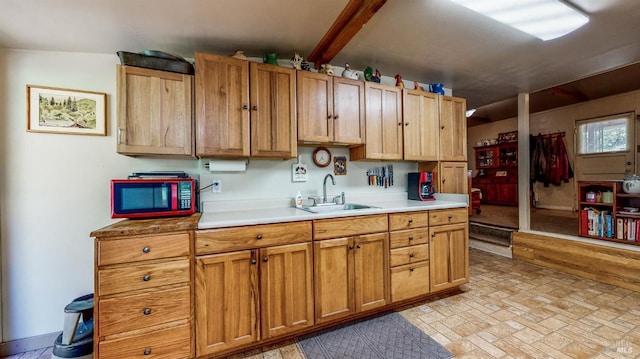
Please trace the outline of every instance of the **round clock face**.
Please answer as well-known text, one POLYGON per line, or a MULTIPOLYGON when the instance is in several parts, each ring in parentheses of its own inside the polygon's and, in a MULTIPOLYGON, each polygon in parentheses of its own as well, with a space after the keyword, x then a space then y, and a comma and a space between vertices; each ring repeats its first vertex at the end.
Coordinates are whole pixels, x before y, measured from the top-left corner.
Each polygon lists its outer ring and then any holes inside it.
POLYGON ((325 167, 329 165, 331 161, 331 154, 329 150, 327 148, 323 147, 318 147, 313 153, 313 160, 316 166, 323 167, 325 167))

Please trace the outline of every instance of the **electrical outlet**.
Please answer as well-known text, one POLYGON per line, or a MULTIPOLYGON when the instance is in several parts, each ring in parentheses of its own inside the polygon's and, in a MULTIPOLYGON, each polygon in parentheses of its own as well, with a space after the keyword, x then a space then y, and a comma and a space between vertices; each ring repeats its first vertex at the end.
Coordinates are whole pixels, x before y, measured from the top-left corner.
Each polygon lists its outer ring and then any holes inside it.
POLYGON ((212 182, 212 191, 213 193, 217 193, 222 192, 222 187, 221 189, 222 184, 222 180, 218 179, 214 179, 212 182))

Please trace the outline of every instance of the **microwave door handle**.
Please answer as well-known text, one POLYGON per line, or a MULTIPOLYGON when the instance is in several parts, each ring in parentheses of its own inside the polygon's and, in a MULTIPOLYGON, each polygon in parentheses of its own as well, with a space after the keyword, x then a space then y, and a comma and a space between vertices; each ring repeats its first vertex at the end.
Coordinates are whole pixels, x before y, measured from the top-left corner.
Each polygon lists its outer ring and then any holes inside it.
POLYGON ((176 183, 172 183, 171 186, 171 210, 174 211, 178 210, 178 184, 176 183))

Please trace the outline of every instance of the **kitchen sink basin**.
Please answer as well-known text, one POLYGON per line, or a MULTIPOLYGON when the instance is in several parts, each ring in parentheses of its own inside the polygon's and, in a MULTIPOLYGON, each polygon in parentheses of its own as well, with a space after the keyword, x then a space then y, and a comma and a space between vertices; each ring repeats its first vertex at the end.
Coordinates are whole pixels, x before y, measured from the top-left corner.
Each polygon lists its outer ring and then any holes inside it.
POLYGON ((321 213, 341 211, 349 211, 366 209, 379 208, 379 207, 372 206, 353 203, 338 204, 330 203, 323 204, 319 204, 312 206, 304 206, 299 209, 301 209, 309 212, 316 213, 321 213))

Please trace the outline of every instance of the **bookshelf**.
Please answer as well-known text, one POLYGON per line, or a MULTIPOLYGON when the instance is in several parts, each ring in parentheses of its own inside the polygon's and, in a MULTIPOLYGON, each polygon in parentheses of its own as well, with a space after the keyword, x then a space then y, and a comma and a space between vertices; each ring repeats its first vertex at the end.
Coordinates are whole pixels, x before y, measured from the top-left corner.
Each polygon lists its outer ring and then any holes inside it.
POLYGON ((579 217, 579 235, 583 237, 610 241, 632 245, 640 245, 640 195, 628 194, 622 191, 622 181, 612 181, 578 181, 579 217))

